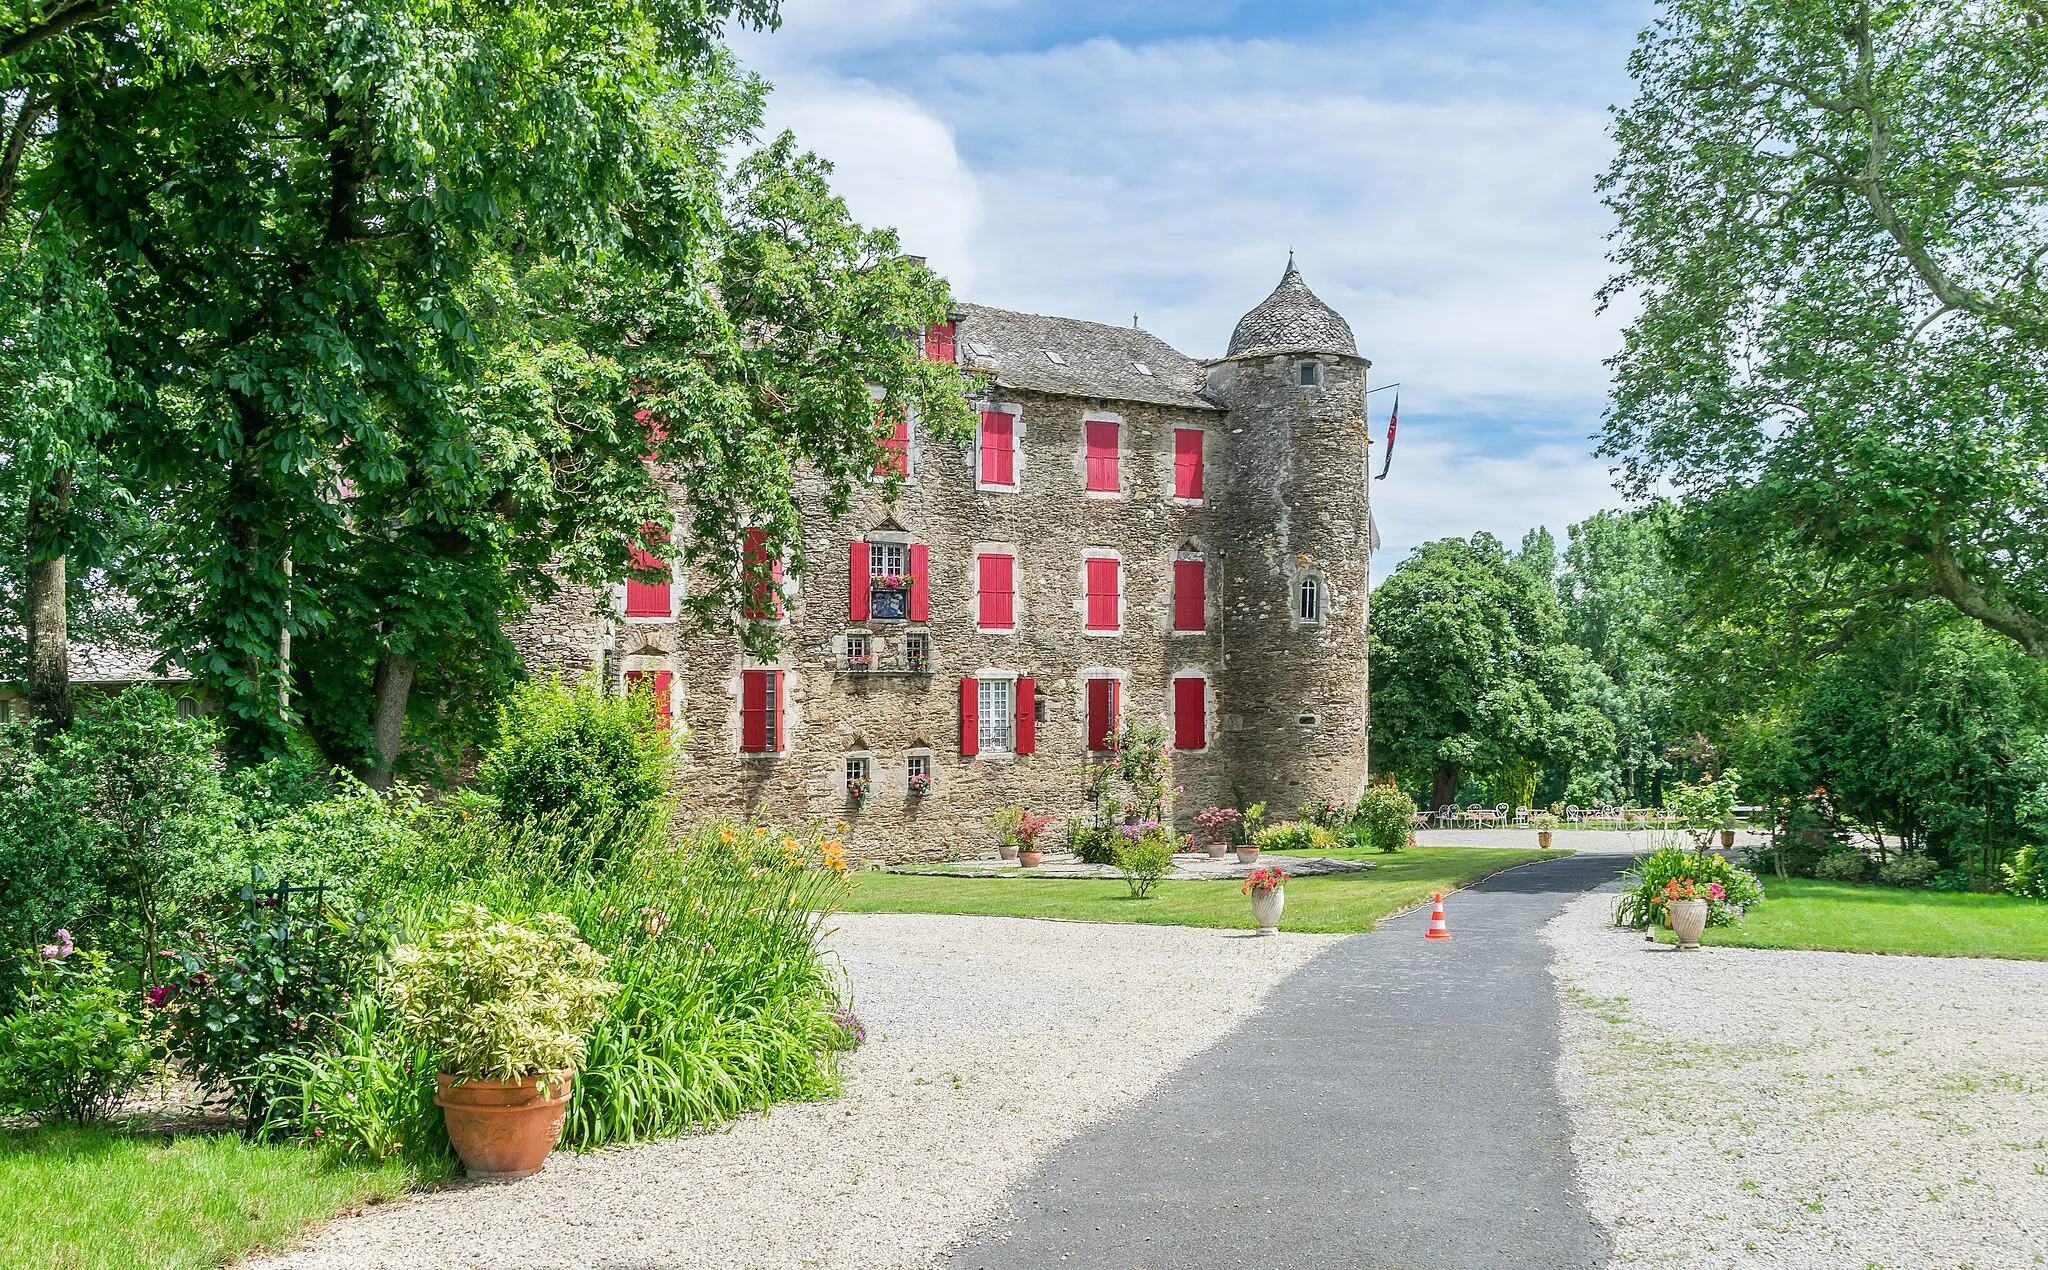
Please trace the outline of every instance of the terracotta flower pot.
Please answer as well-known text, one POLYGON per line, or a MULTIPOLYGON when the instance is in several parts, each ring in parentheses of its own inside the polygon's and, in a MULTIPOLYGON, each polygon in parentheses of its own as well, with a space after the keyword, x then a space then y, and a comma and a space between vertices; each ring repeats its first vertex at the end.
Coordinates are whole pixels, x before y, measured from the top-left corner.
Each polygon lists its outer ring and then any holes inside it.
POLYGON ((1208 857, 1212 859, 1221 859, 1229 852, 1230 848, 1227 842, 1212 840, 1205 845, 1208 857))
POLYGON ((1678 939, 1678 951, 1699 951, 1700 941, 1706 927, 1709 913, 1709 905, 1707 900, 1673 900, 1668 905, 1668 925, 1678 939))
POLYGON ((1724 850, 1731 849, 1735 846, 1735 831, 1731 829, 1722 829, 1720 832, 1721 844, 1724 850))
POLYGON ((442 1108, 450 1140, 470 1177, 482 1179, 515 1179, 539 1173, 561 1134, 572 1089, 573 1072, 563 1071, 508 1081, 475 1080, 458 1082, 451 1074, 441 1073, 435 1102, 442 1108))
POLYGON ((1259 858, 1260 848, 1253 846, 1238 846, 1235 852, 1238 863, 1253 863, 1259 858))
POLYGON ((1552 830, 1538 830, 1539 848, 1548 850, 1552 844, 1552 830))
POLYGON ((1034 868, 1040 865, 1042 858, 1042 851, 1035 850, 1019 850, 1018 855, 1019 863, 1026 868, 1034 868))
POLYGON ((1270 935, 1276 933, 1285 902, 1284 886, 1267 889, 1256 889, 1251 892, 1251 901, 1253 913, 1258 925, 1258 935, 1270 935))
POLYGON ((1004 842, 999 845, 999 858, 1008 860, 1017 858, 1018 849, 1014 843, 1004 842))

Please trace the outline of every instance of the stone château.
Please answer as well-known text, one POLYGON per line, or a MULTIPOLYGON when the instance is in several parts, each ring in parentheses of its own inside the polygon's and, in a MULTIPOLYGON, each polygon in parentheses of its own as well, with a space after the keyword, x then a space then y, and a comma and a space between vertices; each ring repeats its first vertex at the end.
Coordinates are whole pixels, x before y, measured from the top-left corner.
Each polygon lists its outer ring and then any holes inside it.
POLYGON ((989 814, 1010 802, 1057 815, 1084 809, 1079 769, 1132 717, 1163 723, 1172 739, 1180 829, 1204 806, 1265 801, 1276 819, 1313 800, 1355 798, 1366 780, 1368 728, 1366 623, 1371 545, 1365 360, 1346 321, 1313 295, 1291 260, 1277 289, 1239 321, 1222 358, 1195 361, 1142 330, 965 304, 923 336, 926 357, 957 362, 975 382, 978 431, 969 445, 940 444, 901 424, 890 449, 905 478, 893 494, 878 480, 837 517, 806 495, 801 534, 807 574, 784 581, 771 614, 787 638, 774 663, 745 657, 735 637, 698 634, 676 620, 674 586, 620 585, 609 598, 566 590, 512 633, 533 670, 601 671, 650 685, 688 734, 682 777, 692 809, 848 821, 862 851, 900 860, 987 847, 989 814))

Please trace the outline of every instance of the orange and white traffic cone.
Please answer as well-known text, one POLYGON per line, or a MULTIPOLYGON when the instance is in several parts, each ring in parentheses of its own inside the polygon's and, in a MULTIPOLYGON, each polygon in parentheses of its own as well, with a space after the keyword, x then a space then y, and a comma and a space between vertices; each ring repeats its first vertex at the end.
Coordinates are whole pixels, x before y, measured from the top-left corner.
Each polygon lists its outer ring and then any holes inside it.
POLYGON ((1430 924, 1425 938, 1433 940, 1447 940, 1451 938, 1447 925, 1443 905, 1443 895, 1436 892, 1430 924))

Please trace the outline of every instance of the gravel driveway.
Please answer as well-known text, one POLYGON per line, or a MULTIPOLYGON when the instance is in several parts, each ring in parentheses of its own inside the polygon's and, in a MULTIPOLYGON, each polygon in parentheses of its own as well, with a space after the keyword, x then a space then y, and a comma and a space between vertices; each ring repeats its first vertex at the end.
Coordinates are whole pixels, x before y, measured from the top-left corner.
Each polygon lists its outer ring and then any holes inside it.
POLYGON ((2048 963, 1715 948, 1683 956, 1608 924, 1614 896, 1597 892, 1577 900, 1546 929, 1564 1005, 1563 1054, 1557 1077, 1572 1117, 1579 1177, 1595 1217, 1609 1230, 1620 1264, 1690 1267, 1992 1268, 2041 1266, 2048 1250, 2048 963))
POLYGON ((923 1266, 998 1209, 1054 1146, 1154 1088, 1250 1013, 1279 981, 1341 937, 1301 935, 1256 938, 1215 930, 927 915, 843 915, 831 945, 846 967, 870 1041, 845 1067, 846 1096, 831 1103, 786 1105, 715 1134, 582 1156, 557 1153, 543 1174, 519 1183, 460 1187, 328 1226, 304 1250, 263 1264, 294 1268, 440 1267, 843 1267, 867 1270, 923 1266))

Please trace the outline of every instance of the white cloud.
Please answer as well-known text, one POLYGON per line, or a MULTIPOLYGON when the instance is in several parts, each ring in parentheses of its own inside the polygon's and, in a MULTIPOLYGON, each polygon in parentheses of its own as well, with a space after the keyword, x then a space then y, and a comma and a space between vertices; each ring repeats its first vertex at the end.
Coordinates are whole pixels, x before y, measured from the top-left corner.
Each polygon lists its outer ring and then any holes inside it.
MULTIPOLYGON (((1421 542, 1449 536, 1467 537, 1483 529, 1512 546, 1532 527, 1547 524, 1562 542, 1565 528, 1600 508, 1620 505, 1602 463, 1588 458, 1587 449, 1559 443, 1540 444, 1514 455, 1484 454, 1453 440, 1426 435, 1398 437, 1389 478, 1372 484, 1373 514, 1384 544, 1373 563, 1375 581, 1385 576, 1421 542)), ((1382 447, 1375 445, 1375 463, 1385 459, 1382 447)))

